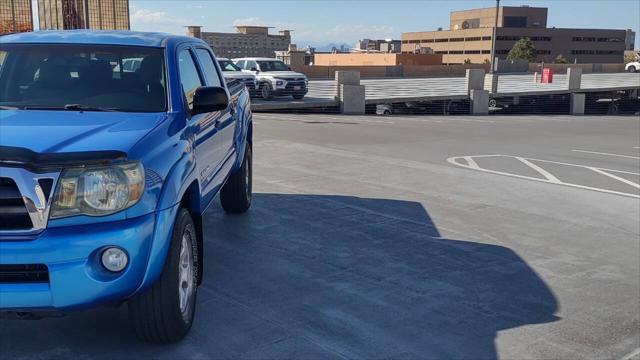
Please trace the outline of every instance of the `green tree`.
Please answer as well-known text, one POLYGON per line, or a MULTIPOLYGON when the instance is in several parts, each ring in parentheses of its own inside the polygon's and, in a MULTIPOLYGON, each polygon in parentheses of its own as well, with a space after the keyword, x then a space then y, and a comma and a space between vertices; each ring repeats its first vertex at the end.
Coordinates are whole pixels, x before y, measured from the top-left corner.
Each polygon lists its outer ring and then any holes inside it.
POLYGON ((529 38, 525 37, 526 38, 522 38, 515 43, 512 48, 508 54, 507 59, 512 60, 526 60, 529 62, 534 62, 536 58, 536 51, 535 47, 532 42, 529 38))
POLYGON ((561 54, 559 54, 554 60, 553 62, 556 64, 567 64, 568 62, 566 58, 561 54))
POLYGON ((638 59, 638 55, 635 55, 637 54, 633 52, 629 52, 625 54, 624 59, 624 63, 627 64, 631 62, 639 61, 638 59))

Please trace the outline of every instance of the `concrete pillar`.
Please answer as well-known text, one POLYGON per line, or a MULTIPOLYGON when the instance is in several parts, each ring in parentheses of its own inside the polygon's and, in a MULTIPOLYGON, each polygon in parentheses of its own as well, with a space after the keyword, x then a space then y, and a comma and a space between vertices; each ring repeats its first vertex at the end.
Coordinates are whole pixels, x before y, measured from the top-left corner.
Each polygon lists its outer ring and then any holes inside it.
POLYGON ((570 90, 578 90, 581 88, 581 84, 582 68, 574 67, 569 67, 567 70, 567 89, 570 90))
POLYGON ((335 71, 336 93, 336 99, 341 99, 341 85, 360 85, 360 71, 335 71))
POLYGON ((471 90, 484 90, 485 73, 484 69, 467 69, 465 79, 467 94, 470 94, 471 90))
POLYGON ((340 85, 340 92, 341 96, 339 100, 340 104, 340 112, 343 114, 362 115, 365 114, 365 87, 361 85, 340 85))
POLYGON ((489 92, 486 90, 474 90, 476 89, 470 91, 471 107, 471 115, 487 115, 489 107, 488 105, 489 101, 489 92))
POLYGON ((573 93, 571 94, 570 103, 570 111, 572 115, 584 115, 585 111, 585 94, 583 93, 573 93))
POLYGON ((493 73, 495 74, 487 74, 485 77, 484 86, 484 90, 486 90, 494 94, 498 92, 498 74, 493 73))

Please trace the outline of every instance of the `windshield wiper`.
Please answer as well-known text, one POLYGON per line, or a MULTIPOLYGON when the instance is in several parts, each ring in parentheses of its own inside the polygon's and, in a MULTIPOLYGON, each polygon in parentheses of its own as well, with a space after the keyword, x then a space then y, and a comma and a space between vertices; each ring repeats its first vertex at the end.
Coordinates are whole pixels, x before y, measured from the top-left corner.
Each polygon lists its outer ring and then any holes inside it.
POLYGON ((65 111, 66 110, 79 111, 99 111, 112 112, 117 111, 119 110, 111 108, 95 107, 78 104, 68 104, 64 106, 65 111))

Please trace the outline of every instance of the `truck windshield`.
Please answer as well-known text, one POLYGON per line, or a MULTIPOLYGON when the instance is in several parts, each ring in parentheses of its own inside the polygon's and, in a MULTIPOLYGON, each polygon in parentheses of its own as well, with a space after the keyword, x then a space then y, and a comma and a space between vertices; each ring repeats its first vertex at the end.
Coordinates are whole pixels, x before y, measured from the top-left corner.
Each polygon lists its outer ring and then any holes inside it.
POLYGON ((221 60, 219 61, 220 67, 223 69, 221 70, 227 72, 230 71, 241 71, 241 69, 231 61, 229 60, 221 60))
POLYGON ((290 71, 289 67, 281 61, 258 61, 258 63, 260 70, 264 72, 277 71, 290 71))
POLYGON ((164 58, 162 49, 124 46, 21 44, 0 44, 0 109, 34 109, 84 111, 163 112, 167 109, 164 58))

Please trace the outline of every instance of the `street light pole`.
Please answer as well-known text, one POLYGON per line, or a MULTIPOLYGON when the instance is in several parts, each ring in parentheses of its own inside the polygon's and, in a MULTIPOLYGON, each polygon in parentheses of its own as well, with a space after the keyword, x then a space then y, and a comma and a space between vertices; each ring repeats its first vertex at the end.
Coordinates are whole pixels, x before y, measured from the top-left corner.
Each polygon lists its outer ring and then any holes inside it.
POLYGON ((498 21, 500 2, 500 0, 496 0, 495 22, 494 25, 492 35, 491 55, 490 64, 491 67, 489 72, 492 74, 494 71, 495 64, 493 63, 495 62, 496 40, 498 21))

